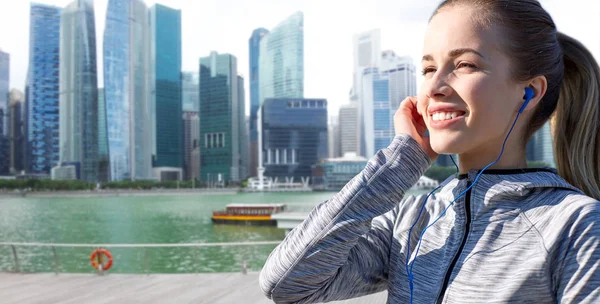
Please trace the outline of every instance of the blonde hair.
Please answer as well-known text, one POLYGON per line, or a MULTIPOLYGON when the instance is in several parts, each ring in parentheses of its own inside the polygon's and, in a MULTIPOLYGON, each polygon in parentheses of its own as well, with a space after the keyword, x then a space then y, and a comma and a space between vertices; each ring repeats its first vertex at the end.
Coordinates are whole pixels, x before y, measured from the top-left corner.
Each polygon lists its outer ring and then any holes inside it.
POLYGON ((578 41, 557 31, 556 26, 551 17, 537 0, 446 0, 439 5, 433 16, 446 7, 457 5, 473 6, 478 9, 476 16, 472 16, 481 26, 488 26, 493 23, 500 26, 503 30, 504 37, 503 52, 511 58, 511 71, 516 81, 526 81, 538 76, 545 76, 548 83, 547 91, 536 107, 525 133, 524 143, 551 118, 551 124, 554 136, 554 151, 558 174, 571 184, 580 189, 589 196, 600 200, 600 72, 598 64, 590 52, 578 41))

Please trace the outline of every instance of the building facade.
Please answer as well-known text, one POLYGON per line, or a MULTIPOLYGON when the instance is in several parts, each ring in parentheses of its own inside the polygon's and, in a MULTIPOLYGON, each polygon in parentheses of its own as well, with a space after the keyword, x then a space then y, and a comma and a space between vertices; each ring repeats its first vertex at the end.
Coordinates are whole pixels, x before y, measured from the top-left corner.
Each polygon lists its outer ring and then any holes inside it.
POLYGON ((11 138, 10 145, 10 173, 15 174, 20 173, 24 168, 24 147, 25 142, 24 137, 24 125, 23 121, 24 103, 24 93, 15 89, 10 90, 9 105, 10 114, 9 121, 9 137, 11 138))
POLYGON ((360 154, 359 112, 359 104, 356 102, 350 102, 350 103, 341 105, 339 111, 339 123, 340 145, 340 154, 344 155, 347 153, 353 153, 360 154))
POLYGON ((551 131, 550 123, 549 121, 541 127, 532 137, 528 146, 529 150, 527 154, 532 158, 528 157, 528 160, 531 161, 543 162, 549 166, 556 167, 555 158, 554 159, 553 141, 551 131))
POLYGON ((292 15, 280 23, 260 40, 259 61, 259 102, 262 104, 266 98, 304 98, 304 18, 302 12, 297 12, 292 15))
POLYGON ((329 117, 328 128, 329 153, 328 156, 330 158, 336 158, 341 156, 340 152, 341 144, 341 140, 340 135, 341 132, 339 122, 339 116, 333 116, 333 115, 329 117))
POLYGON ((199 180, 200 176, 199 156, 200 144, 200 120, 198 112, 183 112, 184 136, 184 180, 199 180))
POLYGON ((99 168, 98 177, 98 181, 102 182, 106 182, 110 181, 110 168, 109 161, 108 144, 106 103, 104 93, 104 88, 98 88, 98 164, 99 168))
POLYGON ((343 157, 326 159, 312 166, 313 172, 313 189, 317 190, 334 191, 340 191, 346 184, 366 167, 368 161, 365 157, 358 156, 354 153, 346 153, 343 157))
POLYGON ((393 121, 394 115, 400 104, 406 97, 416 95, 416 75, 415 68, 410 57, 398 57, 391 51, 386 51, 381 54, 380 68, 368 68, 362 69, 363 74, 361 80, 362 86, 359 100, 360 140, 360 155, 370 158, 378 151, 388 146, 395 134, 393 121))
MULTIPOLYGON (((9 112, 9 96, 10 74, 10 54, 0 49, 0 111, 6 116, 9 112)), ((0 135, 8 135, 9 129, 8 119, 5 119, 3 124, 0 127, 1 131, 0 135)))
POLYGON ((60 163, 79 163, 78 168, 82 171, 77 174, 82 180, 89 182, 98 182, 98 113, 96 45, 95 19, 94 14, 93 0, 75 0, 62 10, 61 19, 60 44, 60 94, 59 98, 60 110, 60 163))
POLYGON ((154 146, 153 164, 154 172, 174 171, 179 173, 181 180, 183 171, 183 124, 181 119, 182 115, 181 51, 181 11, 173 9, 163 5, 157 4, 150 9, 151 85, 153 112, 152 110, 155 136, 153 136, 154 146), (162 168, 160 171, 155 168, 162 168))
POLYGON ((237 113, 237 117, 233 127, 237 129, 237 133, 233 136, 239 138, 238 145, 236 148, 234 143, 234 151, 237 151, 238 155, 238 178, 240 181, 246 179, 248 175, 249 142, 247 124, 245 112, 245 95, 244 78, 238 74, 237 78, 238 90, 237 97, 238 95, 238 102, 232 110, 237 113))
POLYGON ((104 70, 104 93, 105 97, 110 174, 111 181, 132 180, 148 180, 152 178, 152 138, 153 132, 148 131, 152 129, 150 94, 150 55, 149 16, 148 9, 142 0, 109 0, 107 10, 103 46, 104 70))
POLYGON ((323 99, 279 98, 269 98, 264 101, 261 114, 262 124, 262 153, 263 157, 262 164, 265 169, 264 176, 278 179, 280 181, 293 178, 295 182, 309 183, 312 173, 311 167, 323 159, 328 157, 328 146, 327 101, 323 99))
POLYGON ((258 28, 253 31, 249 41, 249 69, 250 101, 249 134, 249 151, 249 176, 257 176, 258 158, 258 140, 257 117, 261 102, 259 99, 260 84, 259 79, 260 71, 259 67, 260 49, 260 41, 270 32, 263 28, 258 28))
POLYGON ((182 72, 182 112, 199 112, 199 72, 182 72))
POLYGON ((353 81, 354 79, 352 94, 356 98, 360 97, 362 86, 361 79, 362 81, 363 70, 367 68, 379 67, 381 58, 381 33, 379 29, 372 29, 372 30, 356 34, 353 37, 353 81))
POLYGON ((26 85, 25 96, 26 101, 25 118, 25 170, 33 174, 49 174, 52 167, 58 164, 59 160, 59 73, 61 8, 47 5, 32 3, 30 7, 29 63, 26 85))
POLYGON ((201 181, 213 184, 223 185, 231 182, 236 183, 240 182, 242 173, 240 168, 241 164, 240 151, 241 143, 240 123, 241 112, 244 108, 243 103, 243 96, 239 96, 241 91, 238 83, 240 79, 237 74, 237 58, 229 54, 219 54, 212 51, 209 56, 200 58, 200 97, 200 137, 201 181))

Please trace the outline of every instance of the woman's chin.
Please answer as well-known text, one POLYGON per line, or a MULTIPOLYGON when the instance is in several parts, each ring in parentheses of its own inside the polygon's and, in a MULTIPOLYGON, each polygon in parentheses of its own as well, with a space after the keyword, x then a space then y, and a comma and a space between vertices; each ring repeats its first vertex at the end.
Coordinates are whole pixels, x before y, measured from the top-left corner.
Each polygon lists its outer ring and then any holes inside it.
POLYGON ((438 154, 460 154, 461 150, 459 145, 455 144, 455 142, 447 139, 443 139, 435 140, 432 138, 431 144, 432 150, 438 154))

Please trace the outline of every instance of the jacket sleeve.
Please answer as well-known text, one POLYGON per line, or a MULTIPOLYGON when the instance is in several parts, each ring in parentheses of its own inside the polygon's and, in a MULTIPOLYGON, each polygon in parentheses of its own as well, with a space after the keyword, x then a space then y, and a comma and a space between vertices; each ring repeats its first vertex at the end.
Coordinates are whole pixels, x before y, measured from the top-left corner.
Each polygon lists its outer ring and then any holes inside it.
POLYGON ((410 189, 418 180, 432 162, 417 142, 408 135, 401 134, 396 136, 388 147, 381 150, 369 160, 366 167, 341 190, 330 199, 314 208, 304 222, 291 231, 282 242, 273 250, 260 274, 260 286, 267 297, 278 303, 305 303, 324 302, 352 298, 385 290, 387 285, 389 249, 391 244, 395 218, 393 209, 400 204, 406 190, 410 189))
POLYGON ((563 259, 558 265, 554 275, 558 283, 557 298, 560 303, 600 303, 600 202, 593 203, 584 205, 577 213, 573 215, 573 220, 569 228, 565 231, 564 238, 564 246, 561 255, 563 259))

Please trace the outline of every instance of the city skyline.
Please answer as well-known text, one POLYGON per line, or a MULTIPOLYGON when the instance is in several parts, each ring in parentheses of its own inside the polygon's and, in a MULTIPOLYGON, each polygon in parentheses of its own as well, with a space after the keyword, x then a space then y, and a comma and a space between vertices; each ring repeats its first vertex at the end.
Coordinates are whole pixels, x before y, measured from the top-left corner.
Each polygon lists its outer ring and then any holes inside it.
MULTIPOLYGON (((418 71, 423 37, 429 16, 439 1, 394 1, 390 0, 368 1, 345 1, 343 14, 339 13, 339 3, 333 1, 325 3, 311 0, 281 3, 269 0, 249 1, 234 0, 225 2, 215 0, 197 1, 170 0, 155 1, 144 1, 148 7, 160 3, 182 11, 182 70, 196 72, 199 58, 209 55, 211 51, 231 54, 239 58, 238 71, 245 79, 245 87, 250 88, 247 73, 249 64, 248 41, 254 29, 261 27, 269 29, 274 27, 283 19, 297 11, 303 11, 305 18, 305 98, 328 98, 331 114, 336 112, 340 105, 348 102, 348 93, 352 85, 353 66, 352 35, 376 28, 381 28, 382 51, 390 49, 400 56, 408 55, 413 58, 418 71), (334 70, 340 76, 332 80, 328 73, 321 73, 323 68, 334 70)), ((0 32, 0 48, 11 54, 10 87, 23 90, 28 67, 29 1, 19 1, 11 4, 10 9, 0 9, 0 26, 16 30, 0 32)), ((600 3, 586 3, 582 0, 566 3, 555 0, 545 0, 541 3, 550 13, 561 31, 578 39, 598 58, 600 50, 600 3)), ((95 0, 96 32, 103 33, 104 29, 107 0, 95 0)), ((64 7, 71 1, 67 0, 41 0, 34 2, 64 7)), ((98 54, 98 67, 99 87, 103 87, 102 55, 98 54)), ((102 45, 102 38, 100 34, 96 45, 102 45)), ((422 82, 420 74, 417 79, 417 88, 422 82)), ((249 91, 247 88, 245 99, 249 102, 249 91)))

